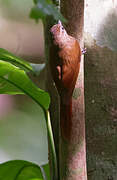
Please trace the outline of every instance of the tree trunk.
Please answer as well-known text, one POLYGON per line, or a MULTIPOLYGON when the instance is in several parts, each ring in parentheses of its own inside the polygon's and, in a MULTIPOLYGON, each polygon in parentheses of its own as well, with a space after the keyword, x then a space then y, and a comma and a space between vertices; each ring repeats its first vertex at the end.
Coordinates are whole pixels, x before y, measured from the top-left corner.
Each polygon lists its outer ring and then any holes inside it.
MULTIPOLYGON (((84 109, 84 84, 83 79, 84 75, 83 64, 83 55, 81 61, 80 74, 78 80, 77 80, 75 88, 72 99, 72 110, 71 131, 71 135, 70 140, 66 142, 62 136, 61 134, 60 145, 60 179, 63 180, 85 180, 87 179, 86 166, 86 159, 85 138, 85 130, 84 109)), ((68 24, 66 25, 66 29, 69 35, 71 35, 77 39, 82 47, 83 47, 83 36, 84 6, 84 1, 82 0, 61 0, 61 11, 62 13, 68 21, 68 24)))
MULTIPOLYGON (((50 106, 52 125, 54 133, 55 145, 56 145, 57 157, 59 169, 60 180, 86 180, 87 178, 86 167, 86 158, 85 137, 85 131, 84 110, 84 88, 83 81, 84 77, 83 72, 84 74, 83 65, 83 57, 82 55, 81 63, 80 74, 78 79, 76 85, 73 95, 72 102, 73 107, 72 108, 73 115, 72 118, 72 123, 71 130, 72 134, 71 139, 67 142, 63 141, 62 135, 60 138, 59 131, 59 100, 57 92, 52 79, 50 71, 49 64, 47 66, 47 80, 46 82, 47 88, 51 96, 51 108, 50 106)), ((78 39, 78 40, 82 48, 83 46, 83 28, 84 6, 84 1, 82 0, 61 0, 61 11, 64 16, 68 19, 68 23, 66 27, 68 34, 73 36, 78 39)), ((46 56, 48 64, 49 54, 49 49, 51 44, 50 37, 50 29, 54 23, 52 17, 48 17, 44 27, 45 31, 46 56)), ((52 178, 54 180, 55 180, 53 176, 52 178)), ((52 170, 51 173, 52 175, 52 170)))

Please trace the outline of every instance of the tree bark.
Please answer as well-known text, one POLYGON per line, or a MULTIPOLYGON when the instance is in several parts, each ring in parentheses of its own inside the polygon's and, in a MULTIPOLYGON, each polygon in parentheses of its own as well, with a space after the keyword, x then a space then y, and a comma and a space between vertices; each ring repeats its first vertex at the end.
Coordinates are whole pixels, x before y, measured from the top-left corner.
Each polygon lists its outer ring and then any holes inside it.
MULTIPOLYGON (((76 83, 75 89, 73 94, 72 103, 72 110, 71 131, 71 136, 69 140, 70 141, 65 141, 61 134, 60 141, 60 179, 63 180, 85 180, 87 179, 86 166, 86 158, 85 137, 85 130, 84 109, 84 83, 83 78, 84 80, 83 60, 83 57, 82 55, 81 61, 80 74, 78 79, 76 83)), ((64 16, 68 21, 66 25, 66 29, 69 35, 71 35, 77 39, 82 47, 83 47, 83 33, 84 13, 84 1, 82 0, 61 0, 61 11, 64 16)))
MULTIPOLYGON (((73 105, 72 110, 73 114, 72 119, 72 125, 71 130, 72 134, 71 139, 67 142, 63 141, 62 135, 60 138, 59 131, 59 99, 53 80, 51 76, 49 64, 48 59, 49 61, 49 49, 51 45, 50 29, 55 22, 53 21, 52 17, 47 17, 47 18, 46 22, 44 26, 45 32, 45 47, 46 51, 47 67, 47 76, 46 85, 49 92, 51 96, 51 106, 50 108, 52 124, 54 135, 55 143, 57 154, 58 166, 60 171, 59 172, 60 177, 58 178, 61 180, 86 180, 87 178, 86 167, 86 158, 85 137, 85 130, 84 109, 84 86, 83 81, 84 77, 83 72, 84 74, 83 65, 83 57, 82 55, 81 63, 80 74, 76 84, 75 89, 73 94, 72 103, 73 105)), ((61 0, 61 11, 68 21, 68 24, 66 25, 66 29, 68 32, 68 34, 73 36, 78 39, 78 40, 82 48, 83 46, 83 29, 84 1, 80 0, 61 0)), ((55 180, 53 176, 52 178, 54 180, 55 180)))

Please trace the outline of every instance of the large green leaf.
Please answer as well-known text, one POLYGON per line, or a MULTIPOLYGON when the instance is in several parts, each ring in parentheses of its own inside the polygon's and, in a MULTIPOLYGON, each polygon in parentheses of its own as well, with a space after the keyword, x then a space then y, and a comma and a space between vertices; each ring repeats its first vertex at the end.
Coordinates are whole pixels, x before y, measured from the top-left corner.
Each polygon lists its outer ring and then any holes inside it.
POLYGON ((6 80, 1 77, 0 78, 0 94, 6 94, 13 95, 20 94, 24 94, 22 91, 9 82, 7 81, 6 83, 6 80))
POLYGON ((19 160, 15 160, 13 161, 9 161, 2 164, 0 164, 0 180, 43 180, 43 176, 41 170, 41 168, 37 165, 27 161, 19 160))
POLYGON ((19 93, 22 92, 28 95, 29 96, 43 108, 47 110, 49 107, 50 101, 50 97, 48 93, 42 90, 35 85, 29 78, 24 70, 22 70, 15 66, 7 62, 1 61, 0 62, 0 81, 1 79, 0 90, 2 94, 9 92, 9 94, 17 94, 18 94, 17 90, 19 89, 20 91, 19 93), (10 85, 10 88, 9 90, 9 87, 10 85), (10 90, 11 89, 11 93, 10 92, 10 90), (14 87, 14 91, 13 89, 14 87))
POLYGON ((13 64, 16 66, 17 66, 27 71, 27 72, 32 71, 33 71, 32 66, 26 61, 21 58, 16 56, 4 49, 0 48, 0 60, 1 60, 12 63, 13 64))
POLYGON ((14 65, 26 71, 27 72, 33 72, 33 74, 38 75, 39 75, 41 71, 45 68, 45 64, 39 64, 29 63, 23 59, 14 55, 6 50, 2 48, 0 48, 0 60, 2 60, 6 62, 9 62, 14 65))
POLYGON ((54 4, 53 4, 51 0, 34 0, 35 5, 32 9, 30 15, 31 18, 38 20, 38 19, 42 19, 42 20, 46 18, 46 16, 51 15, 53 16, 55 20, 58 20, 65 21, 65 19, 62 15, 58 10, 54 4))

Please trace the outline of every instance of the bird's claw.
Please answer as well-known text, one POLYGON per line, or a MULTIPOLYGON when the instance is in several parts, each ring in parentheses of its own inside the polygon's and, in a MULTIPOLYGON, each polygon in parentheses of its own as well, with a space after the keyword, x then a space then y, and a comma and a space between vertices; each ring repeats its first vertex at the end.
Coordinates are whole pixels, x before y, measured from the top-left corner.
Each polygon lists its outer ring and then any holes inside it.
POLYGON ((86 48, 84 48, 81 50, 82 54, 85 54, 86 52, 86 48))

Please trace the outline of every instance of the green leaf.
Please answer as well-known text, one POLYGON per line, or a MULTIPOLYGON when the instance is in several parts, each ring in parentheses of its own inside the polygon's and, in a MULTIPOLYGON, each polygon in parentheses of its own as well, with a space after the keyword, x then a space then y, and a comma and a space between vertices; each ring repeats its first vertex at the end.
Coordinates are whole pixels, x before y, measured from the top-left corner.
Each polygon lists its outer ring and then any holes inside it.
POLYGON ((54 4, 52 4, 52 1, 48 0, 38 0, 38 3, 36 0, 35 3, 36 5, 33 7, 30 13, 30 17, 37 20, 40 19, 44 20, 46 17, 46 16, 50 15, 48 16, 52 15, 53 16, 55 20, 60 20, 65 22, 65 19, 62 15, 58 10, 54 4))
POLYGON ((41 71, 45 68, 45 64, 39 64, 29 63, 23 59, 14 55, 6 50, 1 48, 0 49, 0 60, 2 60, 6 62, 9 62, 14 65, 26 71, 26 72, 30 72, 30 71, 34 73, 35 75, 39 75, 41 71))
POLYGON ((0 60, 1 60, 12 63, 14 65, 21 68, 26 71, 28 72, 33 70, 30 64, 26 61, 21 58, 20 58, 16 56, 4 49, 0 48, 0 60))
POLYGON ((42 180, 39 178, 34 178, 32 179, 32 178, 28 180, 42 180))
POLYGON ((47 180, 50 180, 50 169, 49 164, 46 164, 42 166, 43 169, 46 175, 47 180))
POLYGON ((35 85, 29 78, 24 70, 22 70, 15 66, 7 62, 1 61, 0 62, 0 78, 2 83, 0 85, 1 92, 4 93, 10 90, 6 88, 9 87, 9 83, 11 86, 11 91, 12 89, 13 88, 15 88, 14 91, 12 91, 10 92, 14 94, 16 90, 17 89, 18 89, 22 92, 29 96, 30 97, 43 108, 47 110, 49 107, 50 101, 50 97, 48 93, 42 90, 35 85), (5 87, 5 83, 6 83, 6 87, 5 91, 3 91, 5 87))
POLYGON ((44 19, 46 17, 44 13, 41 11, 40 12, 37 6, 36 6, 32 8, 30 14, 30 18, 35 19, 37 22, 38 20, 39 19, 44 19))
POLYGON ((0 94, 6 94, 13 95, 20 94, 24 94, 21 90, 11 84, 11 83, 5 81, 7 80, 4 80, 1 76, 0 78, 0 94))
POLYGON ((34 4, 37 4, 38 2, 38 0, 33 0, 34 4))
POLYGON ((0 164, 0 180, 43 180, 43 176, 41 170, 41 168, 37 165, 27 161, 19 160, 12 160, 14 161, 9 161, 2 164, 0 164))

